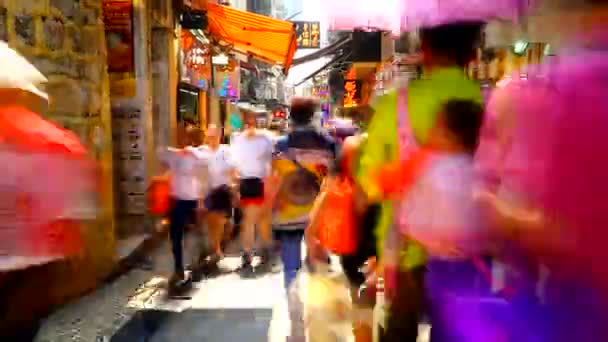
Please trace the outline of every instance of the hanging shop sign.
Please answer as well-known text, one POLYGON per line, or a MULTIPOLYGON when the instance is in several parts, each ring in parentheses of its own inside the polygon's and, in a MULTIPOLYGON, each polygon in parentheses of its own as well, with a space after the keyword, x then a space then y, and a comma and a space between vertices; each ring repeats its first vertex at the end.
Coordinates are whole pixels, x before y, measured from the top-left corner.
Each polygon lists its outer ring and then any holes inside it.
POLYGON ((240 69, 237 61, 233 61, 231 60, 229 64, 220 66, 215 66, 215 70, 214 74, 215 80, 214 79, 215 88, 219 97, 236 100, 240 98, 240 69))
POLYGON ((344 85, 344 93, 343 106, 346 108, 355 107, 360 103, 361 97, 361 92, 362 82, 359 80, 345 80, 344 85))
POLYGON ((107 55, 108 71, 118 73, 129 73, 134 72, 133 21, 133 7, 132 0, 103 0, 103 13, 107 50, 107 55))
POLYGON ((320 48, 320 22, 316 21, 294 21, 295 28, 297 40, 297 48, 304 49, 313 49, 320 48))
POLYGON ((211 65, 209 62, 208 47, 204 46, 196 46, 184 52, 183 59, 184 65, 182 68, 182 81, 194 86, 204 91, 208 91, 208 86, 211 75, 211 65))
POLYGON ((196 87, 204 91, 208 90, 209 81, 211 77, 210 46, 203 43, 187 30, 182 30, 180 44, 181 42, 180 57, 180 68, 181 82, 183 82, 196 87))

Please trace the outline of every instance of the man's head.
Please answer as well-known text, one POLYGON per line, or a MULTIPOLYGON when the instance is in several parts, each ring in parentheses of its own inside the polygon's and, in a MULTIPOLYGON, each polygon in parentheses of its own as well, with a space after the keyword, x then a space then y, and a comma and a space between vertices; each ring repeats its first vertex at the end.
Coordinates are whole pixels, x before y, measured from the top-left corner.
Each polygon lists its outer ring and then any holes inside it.
POLYGON ((212 124, 207 127, 207 130, 205 136, 206 144, 213 147, 219 145, 221 141, 221 133, 219 128, 214 124, 212 124))
POLYGON ((200 141, 200 130, 196 126, 189 124, 185 124, 182 128, 178 130, 178 146, 181 148, 188 146, 198 145, 200 141))
POLYGON ((480 42, 481 34, 484 25, 480 22, 463 22, 461 23, 453 23, 427 28, 423 28, 420 33, 421 43, 421 47, 423 55, 423 62, 426 67, 441 66, 454 66, 463 67, 476 57, 476 50, 480 42))
POLYGON ((476 150, 479 143, 481 129, 484 116, 484 110, 482 106, 474 101, 453 99, 449 101, 444 105, 436 125, 431 131, 429 138, 430 147, 441 150, 460 151, 473 154, 476 150))
POLYGON ((291 122, 295 125, 307 125, 311 123, 317 110, 319 106, 319 102, 315 99, 311 97, 297 97, 292 99, 290 109, 290 118, 291 122))
POLYGON ((254 111, 246 110, 244 111, 243 112, 243 122, 245 129, 253 129, 257 128, 257 115, 254 111))

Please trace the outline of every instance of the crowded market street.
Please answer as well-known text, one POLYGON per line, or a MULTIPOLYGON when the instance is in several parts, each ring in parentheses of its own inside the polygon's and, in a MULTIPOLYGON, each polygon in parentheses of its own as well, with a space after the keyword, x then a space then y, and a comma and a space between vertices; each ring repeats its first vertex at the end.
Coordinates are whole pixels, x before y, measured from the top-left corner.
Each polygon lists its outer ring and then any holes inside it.
POLYGON ((608 180, 608 0, 0 0, 0 342, 608 342, 608 180))

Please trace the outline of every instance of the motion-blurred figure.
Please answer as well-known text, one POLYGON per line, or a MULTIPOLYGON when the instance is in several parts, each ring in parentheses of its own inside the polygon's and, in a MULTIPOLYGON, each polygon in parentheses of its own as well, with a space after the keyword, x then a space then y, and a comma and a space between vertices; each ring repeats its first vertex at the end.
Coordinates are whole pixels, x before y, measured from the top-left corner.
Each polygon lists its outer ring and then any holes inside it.
POLYGON ((0 158, 2 162, 0 182, 0 274, 78 255, 84 250, 79 224, 82 219, 95 219, 95 211, 88 210, 91 216, 83 217, 83 205, 96 206, 95 164, 87 158, 87 152, 75 135, 42 118, 39 114, 44 112, 48 104, 48 96, 38 88, 46 82, 46 78, 24 58, 0 41, 0 58, 3 62, 0 68, 0 158), (44 177, 40 177, 40 169, 45 171, 44 177))
POLYGON ((598 341, 607 339, 608 331, 606 304, 608 285, 606 263, 608 251, 605 247, 606 238, 603 227, 608 223, 608 203, 603 199, 608 189, 608 184, 605 180, 608 164, 605 154, 596 152, 608 147, 608 103, 604 95, 608 92, 608 54, 605 49, 608 35, 606 20, 606 2, 589 0, 584 5, 578 1, 558 1, 559 10, 547 16, 563 27, 567 27, 570 35, 561 37, 567 43, 562 51, 558 51, 558 60, 529 73, 528 80, 513 82, 506 90, 496 94, 498 131, 496 171, 498 187, 490 188, 481 197, 490 217, 505 240, 516 246, 532 265, 537 261, 546 266, 548 274, 541 300, 545 303, 540 313, 531 305, 516 306, 513 314, 516 318, 511 327, 526 338, 536 335, 547 341, 598 341))
POLYGON ((202 198, 203 192, 203 183, 206 177, 207 162, 202 154, 192 145, 197 130, 193 127, 186 127, 186 136, 181 139, 179 148, 167 148, 160 151, 159 158, 170 173, 171 196, 172 198, 169 216, 170 222, 170 235, 174 260, 174 273, 169 283, 179 286, 188 281, 185 272, 183 251, 184 247, 184 238, 186 226, 190 223, 196 223, 199 202, 202 198))
MULTIPOLYGON (((437 116, 443 104, 452 99, 463 99, 481 103, 482 99, 479 85, 468 79, 464 73, 464 67, 474 56, 482 24, 477 22, 449 22, 446 24, 424 28, 421 33, 423 57, 426 75, 424 79, 411 81, 409 85, 378 98, 372 106, 375 112, 368 129, 369 138, 363 150, 358 173, 358 180, 371 202, 381 201, 384 197, 376 176, 379 170, 390 163, 408 159, 414 151, 428 142, 429 131, 435 125, 437 116)), ((393 200, 384 200, 382 206, 382 215, 378 224, 382 270, 385 276, 387 289, 392 293, 390 300, 390 310, 385 341, 416 341, 418 332, 418 324, 421 317, 423 298, 423 279, 426 259, 424 248, 413 240, 403 243, 393 231, 393 200)))
POLYGON ((205 137, 207 145, 199 147, 208 163, 208 171, 209 192, 205 198, 204 203, 207 213, 207 228, 209 232, 211 246, 212 246, 213 259, 220 260, 223 256, 223 252, 221 247, 224 235, 224 229, 232 215, 234 198, 232 186, 235 173, 231 156, 229 146, 220 144, 220 131, 216 125, 211 125, 207 128, 205 137))
POLYGON ((271 254, 273 250, 273 243, 270 210, 267 205, 268 176, 270 177, 273 148, 273 140, 267 132, 257 128, 257 113, 248 111, 244 115, 245 129, 231 138, 231 155, 234 167, 239 177, 240 206, 243 214, 242 218, 240 235, 243 249, 243 264, 242 271, 243 275, 248 277, 254 275, 255 270, 252 264, 254 255, 253 250, 256 239, 256 227, 262 240, 261 253, 261 269, 267 268, 270 263, 271 254))

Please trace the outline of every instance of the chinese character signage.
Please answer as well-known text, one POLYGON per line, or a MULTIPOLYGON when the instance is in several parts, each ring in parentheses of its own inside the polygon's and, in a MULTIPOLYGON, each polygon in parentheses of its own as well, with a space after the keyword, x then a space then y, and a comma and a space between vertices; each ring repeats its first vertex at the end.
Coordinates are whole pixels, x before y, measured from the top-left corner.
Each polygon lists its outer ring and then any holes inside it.
POLYGON ((106 37, 108 72, 126 73, 134 72, 133 39, 133 34, 132 17, 133 11, 132 0, 103 0, 103 14, 106 37))
POLYGON ((343 104, 345 108, 354 107, 360 103, 361 99, 361 90, 362 82, 358 80, 345 80, 344 85, 344 99, 343 104))
POLYGON ((195 38, 193 34, 188 30, 182 30, 181 37, 180 66, 181 82, 187 83, 205 91, 207 91, 212 72, 211 71, 211 66, 210 49, 208 45, 203 44, 195 38))
POLYGON ((296 21, 294 22, 297 40, 297 47, 301 49, 313 49, 320 48, 320 23, 315 21, 315 22, 296 21))

